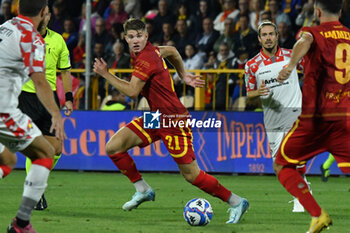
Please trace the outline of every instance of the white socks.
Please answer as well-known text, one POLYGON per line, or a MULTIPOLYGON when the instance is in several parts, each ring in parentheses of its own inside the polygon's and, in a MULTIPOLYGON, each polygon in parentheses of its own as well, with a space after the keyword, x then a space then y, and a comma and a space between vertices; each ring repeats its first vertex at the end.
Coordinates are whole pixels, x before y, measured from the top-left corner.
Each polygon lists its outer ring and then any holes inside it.
POLYGON ((43 166, 35 164, 32 164, 31 168, 27 175, 24 183, 24 187, 23 196, 19 209, 17 213, 17 217, 23 220, 29 221, 32 211, 40 199, 45 190, 47 185, 47 181, 50 171, 50 170, 43 166))
POLYGON ((139 180, 132 184, 134 184, 134 188, 135 187, 137 192, 144 192, 148 191, 151 187, 150 187, 143 179, 139 180))
POLYGON ((35 164, 32 164, 31 168, 28 173, 26 179, 25 179, 23 196, 31 199, 36 201, 37 202, 39 201, 46 188, 47 184, 48 177, 50 172, 46 167, 35 164))
POLYGON ((235 207, 239 205, 241 201, 241 197, 236 195, 237 194, 231 193, 231 195, 228 200, 228 202, 227 200, 228 204, 232 207, 235 207))

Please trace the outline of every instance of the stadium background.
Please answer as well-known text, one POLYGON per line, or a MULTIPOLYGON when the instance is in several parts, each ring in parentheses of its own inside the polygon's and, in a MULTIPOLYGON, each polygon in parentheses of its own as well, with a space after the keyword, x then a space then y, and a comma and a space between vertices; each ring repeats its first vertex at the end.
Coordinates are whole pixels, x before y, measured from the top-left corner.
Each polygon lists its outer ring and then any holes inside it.
MULTIPOLYGON (((214 117, 222 119, 224 127, 220 130, 194 131, 194 145, 201 168, 207 171, 230 174, 216 176, 226 187, 249 200, 252 206, 240 225, 223 224, 227 219, 227 206, 219 200, 208 195, 186 183, 177 171, 176 165, 161 144, 138 150, 134 149, 130 151, 142 171, 145 178, 157 192, 156 203, 146 203, 136 211, 126 212, 120 208, 135 190, 121 173, 84 172, 80 171, 117 171, 105 153, 105 143, 114 132, 133 118, 142 115, 142 109, 147 109, 141 98, 134 100, 122 98, 100 78, 91 73, 91 80, 87 84, 86 61, 85 35, 84 0, 49 0, 53 16, 49 27, 62 34, 71 52, 72 76, 74 83, 75 111, 71 117, 65 117, 65 127, 68 139, 64 141, 63 155, 49 179, 49 184, 45 194, 49 201, 49 209, 35 212, 31 220, 38 232, 83 232, 180 233, 189 232, 228 233, 246 232, 275 233, 286 232, 305 232, 309 223, 308 213, 291 214, 292 205, 287 204, 292 198, 281 186, 274 175, 257 176, 260 174, 272 174, 271 161, 262 122, 263 116, 258 102, 246 102, 242 67, 247 58, 247 45, 258 44, 254 42, 241 45, 242 40, 248 42, 247 34, 254 41, 254 29, 245 30, 243 34, 239 32, 238 18, 229 26, 227 42, 231 43, 229 49, 213 51, 215 42, 208 47, 199 46, 201 37, 201 16, 199 5, 204 1, 194 0, 168 0, 171 26, 175 27, 177 19, 185 19, 194 40, 190 42, 196 49, 195 55, 189 56, 183 55, 187 68, 202 74, 207 81, 206 88, 201 92, 185 89, 182 83, 178 83, 176 91, 193 115, 200 119, 214 117), (204 228, 194 228, 187 225, 182 218, 184 203, 195 197, 204 197, 212 204, 214 211, 213 221, 204 228), (108 100, 122 102, 126 110, 109 112, 100 110, 108 100), (178 6, 183 2, 187 6, 188 14, 176 14, 178 6), (201 48, 208 48, 203 55, 201 48), (160 171, 171 171, 170 175, 160 171), (232 173, 248 174, 236 176, 232 173)), ((113 24, 109 30, 101 30, 98 17, 108 18, 111 0, 92 0, 91 58, 104 56, 117 75, 127 79, 131 71, 130 60, 127 49, 122 50, 122 29, 120 24, 113 24), (116 41, 116 49, 112 49, 116 41)), ((331 215, 335 224, 328 232, 349 232, 350 189, 348 176, 333 178, 325 185, 319 177, 309 176, 314 196, 331 215)), ((19 154, 17 168, 0 185, 1 202, 0 227, 4 229, 14 215, 22 192, 24 173, 24 157, 19 154)), ((300 27, 295 22, 299 14, 302 24, 312 23, 311 11, 307 0, 279 0, 277 4, 277 11, 287 13, 280 19, 289 19, 291 24, 287 27, 281 22, 280 33, 289 35, 280 42, 285 47, 291 46, 300 27)), ((125 0, 125 8, 129 15, 144 17, 149 28, 153 27, 160 0, 125 0)), ((154 44, 171 44, 183 49, 186 43, 179 39, 177 28, 167 29, 165 38, 163 29, 156 29, 151 35, 154 44)), ((255 14, 264 15, 271 5, 271 1, 238 1, 234 3, 240 15, 245 2, 249 2, 250 16, 255 14), (260 2, 260 8, 255 5, 260 2)), ((16 14, 16 1, 1 0, 0 23, 16 14)), ((222 10, 226 0, 207 0, 209 16, 213 21, 222 10)), ((319 174, 319 165, 328 156, 324 153, 308 164, 308 174, 319 174)), ((342 22, 349 27, 350 23, 349 0, 345 0, 342 22)), ((334 163, 331 168, 332 174, 340 174, 334 163)), ((62 94, 62 89, 58 89, 58 94, 62 94)), ((59 88, 62 82, 58 79, 59 88)))
MULTIPOLYGON (((139 110, 147 109, 141 98, 132 100, 118 93, 102 79, 91 73, 91 79, 87 85, 85 59, 87 50, 85 41, 86 33, 91 31, 91 58, 102 57, 107 61, 114 72, 125 79, 129 78, 132 65, 132 60, 123 38, 122 23, 129 17, 140 17, 145 20, 150 36, 149 40, 156 45, 175 45, 183 57, 187 69, 200 72, 207 81, 206 87, 200 92, 186 87, 174 77, 177 95, 188 101, 187 107, 194 112, 190 113, 201 118, 212 115, 223 120, 225 128, 208 132, 200 131, 194 133, 194 144, 201 168, 210 172, 239 173, 272 173, 270 154, 266 141, 259 101, 247 101, 245 97, 245 86, 243 78, 243 64, 260 50, 257 41, 256 26, 265 17, 277 24, 280 36, 280 46, 291 49, 298 31, 303 26, 311 26, 316 23, 312 15, 312 0, 186 0, 145 0, 141 1, 127 0, 92 0, 91 28, 86 28, 86 1, 49 0, 52 15, 49 27, 62 35, 66 42, 70 52, 76 109, 85 109, 89 111, 75 111, 71 117, 65 119, 65 127, 68 138, 64 143, 63 157, 55 169, 74 170, 116 170, 105 155, 104 145, 113 132, 133 118, 142 114, 139 110), (115 112, 93 111, 101 109, 108 101, 120 103, 125 106, 125 111, 115 112), (214 26, 208 29, 203 23, 207 18, 214 26), (224 28, 221 32, 214 29, 220 27, 220 22, 224 28), (217 17, 222 17, 216 24, 217 17)), ((157 144, 145 149, 134 149, 132 153, 141 171, 177 171, 176 166, 162 144, 157 144)), ((16 1, 2 0, 0 23, 16 15, 16 1)), ((307 172, 313 174, 319 174, 319 166, 326 157, 318 155, 318 158, 309 162, 307 172)), ((345 25, 350 26, 349 1, 345 0, 341 20, 345 25)), ((19 156, 18 168, 24 168, 23 156, 19 156)), ((334 165, 331 174, 339 174, 339 169, 334 165)), ((58 93, 62 96, 62 89, 59 78, 58 93)), ((301 87, 303 78, 301 73, 300 81, 301 87)))

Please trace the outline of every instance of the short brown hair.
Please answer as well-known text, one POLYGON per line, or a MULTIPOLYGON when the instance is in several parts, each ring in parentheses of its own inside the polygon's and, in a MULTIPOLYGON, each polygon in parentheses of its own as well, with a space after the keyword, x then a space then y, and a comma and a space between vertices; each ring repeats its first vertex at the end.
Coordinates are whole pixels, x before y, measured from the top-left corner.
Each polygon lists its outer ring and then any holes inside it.
POLYGON ((132 30, 141 31, 139 30, 143 31, 146 30, 146 24, 142 21, 139 19, 135 18, 131 18, 129 19, 125 22, 123 26, 124 27, 124 31, 126 34, 128 30, 132 30))
POLYGON ((331 14, 339 14, 340 10, 342 9, 343 1, 344 0, 331 0, 333 1, 327 0, 316 0, 315 2, 322 10, 327 12, 331 14))
POLYGON ((268 26, 272 26, 274 28, 276 35, 278 35, 278 31, 277 27, 273 22, 266 20, 267 21, 263 21, 262 24, 261 22, 258 28, 258 34, 260 37, 260 32, 263 27, 268 26))
POLYGON ((46 0, 20 0, 19 3, 19 10, 20 14, 25 15, 23 16, 33 17, 38 15, 40 11, 48 5, 48 1, 46 0))

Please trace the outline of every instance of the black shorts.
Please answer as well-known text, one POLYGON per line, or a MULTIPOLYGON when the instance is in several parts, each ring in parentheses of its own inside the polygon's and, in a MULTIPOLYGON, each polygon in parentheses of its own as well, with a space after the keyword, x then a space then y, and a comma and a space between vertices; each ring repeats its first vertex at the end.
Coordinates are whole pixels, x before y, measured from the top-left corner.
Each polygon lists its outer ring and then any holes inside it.
MULTIPOLYGON (((19 106, 18 106, 21 111, 29 116, 38 127, 41 131, 43 135, 54 136, 55 136, 54 132, 50 134, 51 120, 51 116, 50 114, 43 105, 40 101, 36 94, 37 93, 31 93, 23 91, 22 91, 19 97, 19 106)), ((56 102, 58 106, 60 106, 58 97, 56 92, 54 92, 54 97, 56 102)))

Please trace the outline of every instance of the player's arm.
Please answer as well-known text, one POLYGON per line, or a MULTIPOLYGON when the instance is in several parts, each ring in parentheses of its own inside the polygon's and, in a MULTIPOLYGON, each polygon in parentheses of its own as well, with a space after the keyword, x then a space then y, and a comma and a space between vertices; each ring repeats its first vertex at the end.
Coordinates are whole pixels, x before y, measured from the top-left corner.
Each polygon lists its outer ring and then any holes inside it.
POLYGON ((62 140, 64 139, 64 131, 63 127, 61 114, 59 109, 54 99, 53 91, 52 90, 47 80, 46 79, 45 73, 41 72, 34 72, 30 74, 30 75, 35 87, 36 93, 39 99, 44 106, 51 115, 52 117, 51 122, 52 120, 52 124, 50 130, 51 133, 54 129, 55 131, 56 137, 62 140))
POLYGON ((66 69, 68 70, 61 70, 61 74, 62 78, 63 87, 65 94, 65 105, 66 109, 65 114, 66 116, 70 116, 73 111, 73 101, 72 86, 72 82, 70 70, 66 69))
POLYGON ((288 78, 293 70, 297 65, 300 60, 301 59, 306 55, 310 48, 314 40, 312 36, 313 35, 307 34, 309 33, 304 33, 299 40, 295 43, 291 57, 291 58, 287 66, 281 70, 278 76, 277 81, 282 82, 288 78))
POLYGON ((265 96, 269 94, 269 89, 266 85, 264 81, 263 80, 261 84, 257 89, 256 86, 257 86, 255 74, 251 69, 249 62, 245 64, 245 79, 247 94, 247 98, 253 98, 263 96, 265 96))
POLYGON ((73 100, 72 85, 72 81, 70 69, 71 67, 69 55, 69 51, 65 42, 62 36, 57 36, 56 39, 55 43, 57 43, 58 48, 60 44, 61 49, 59 54, 59 58, 57 60, 56 66, 61 72, 63 87, 65 94, 65 107, 66 109, 64 113, 66 116, 70 116, 73 111, 73 100))
POLYGON ((133 75, 130 81, 130 82, 124 80, 112 74, 108 71, 108 67, 106 62, 102 59, 103 58, 99 59, 95 58, 94 68, 94 72, 100 75, 104 78, 112 85, 121 92, 130 97, 131 98, 137 98, 145 84, 145 81, 142 80, 134 76, 133 75))
POLYGON ((265 96, 269 94, 269 89, 264 82, 263 80, 262 82, 258 89, 256 90, 247 91, 247 96, 248 98, 252 98, 256 97, 265 96))
POLYGON ((201 76, 197 75, 194 75, 190 73, 185 72, 185 71, 181 55, 179 53, 175 47, 171 46, 159 46, 160 53, 162 57, 167 59, 175 68, 180 78, 188 85, 194 87, 203 87, 205 84, 205 80, 200 79, 201 76))

